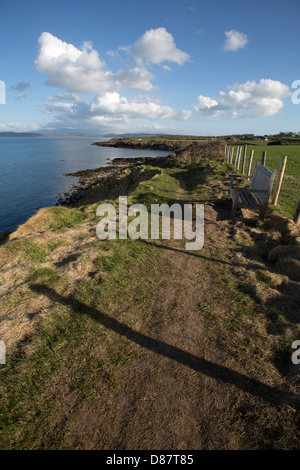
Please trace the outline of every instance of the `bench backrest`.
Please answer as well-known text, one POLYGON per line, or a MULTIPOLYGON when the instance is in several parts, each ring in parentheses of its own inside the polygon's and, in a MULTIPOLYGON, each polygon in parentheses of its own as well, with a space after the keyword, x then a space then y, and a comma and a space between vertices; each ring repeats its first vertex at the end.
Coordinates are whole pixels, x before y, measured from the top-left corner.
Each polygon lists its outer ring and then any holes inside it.
MULTIPOLYGON (((275 177, 276 171, 271 171, 264 166, 257 163, 255 167, 250 186, 251 189, 263 190, 267 191, 267 197, 270 195, 273 183, 275 177)), ((262 202, 266 197, 266 195, 262 193, 255 193, 258 199, 262 202)))

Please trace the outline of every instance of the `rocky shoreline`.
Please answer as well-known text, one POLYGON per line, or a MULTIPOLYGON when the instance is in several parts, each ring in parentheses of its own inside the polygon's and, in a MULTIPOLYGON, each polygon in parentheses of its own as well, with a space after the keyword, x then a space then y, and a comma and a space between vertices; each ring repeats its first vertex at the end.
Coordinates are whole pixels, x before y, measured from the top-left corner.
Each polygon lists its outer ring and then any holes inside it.
MULTIPOLYGON (((201 160, 207 158, 213 158, 217 159, 224 154, 224 148, 225 142, 221 139, 208 141, 194 142, 186 146, 179 145, 175 140, 174 147, 179 146, 179 149, 170 152, 170 156, 120 158, 115 158, 109 162, 107 166, 94 169, 89 169, 67 174, 64 176, 72 176, 79 177, 79 182, 73 185, 70 191, 65 193, 58 199, 57 205, 62 205, 69 206, 77 203, 87 194, 89 190, 97 185, 103 180, 113 176, 127 168, 150 162, 166 161, 172 155, 172 163, 170 160, 168 164, 189 164, 196 163, 201 160)), ((96 142, 92 145, 122 147, 121 142, 126 146, 132 145, 130 140, 113 139, 107 142, 96 142)), ((154 147, 147 142, 141 142, 136 144, 146 149, 150 149, 154 150, 154 147)), ((160 150, 169 150, 171 149, 163 142, 159 144, 160 150)))
POLYGON ((113 176, 127 168, 139 165, 166 157, 133 157, 131 158, 115 158, 109 162, 108 166, 91 169, 83 170, 73 173, 68 173, 64 176, 72 176, 79 177, 79 181, 72 186, 70 190, 59 197, 56 205, 69 206, 78 203, 82 197, 86 195, 90 189, 97 185, 102 180, 113 176))

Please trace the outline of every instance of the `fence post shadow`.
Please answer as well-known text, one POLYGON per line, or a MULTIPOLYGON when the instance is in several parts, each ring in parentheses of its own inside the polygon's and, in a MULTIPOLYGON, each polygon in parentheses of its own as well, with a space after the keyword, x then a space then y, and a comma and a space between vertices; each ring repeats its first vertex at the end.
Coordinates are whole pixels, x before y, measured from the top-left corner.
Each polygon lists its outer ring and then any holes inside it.
POLYGON ((82 314, 87 315, 107 328, 143 347, 155 353, 167 358, 175 361, 191 369, 214 379, 222 383, 230 384, 240 389, 269 403, 277 405, 288 405, 298 409, 300 408, 299 397, 291 392, 287 392, 268 385, 219 364, 214 363, 205 359, 186 352, 179 348, 159 340, 154 339, 144 334, 134 330, 132 328, 100 311, 81 302, 72 297, 65 297, 58 293, 53 289, 40 284, 35 284, 30 287, 32 291, 42 294, 48 297, 51 301, 58 302, 72 309, 75 314, 82 314))

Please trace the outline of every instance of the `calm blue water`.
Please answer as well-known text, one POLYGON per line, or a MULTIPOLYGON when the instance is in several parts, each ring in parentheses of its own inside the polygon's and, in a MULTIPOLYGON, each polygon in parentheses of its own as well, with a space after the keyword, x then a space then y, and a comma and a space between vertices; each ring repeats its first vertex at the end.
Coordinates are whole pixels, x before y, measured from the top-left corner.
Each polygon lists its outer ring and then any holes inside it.
POLYGON ((92 146, 91 143, 101 139, 86 137, 60 137, 50 138, 40 137, 34 138, 26 137, 1 137, 0 142, 0 231, 13 231, 35 213, 38 208, 55 205, 59 194, 70 190, 71 186, 79 180, 75 177, 67 177, 63 174, 86 169, 94 169, 108 164, 108 158, 167 155, 169 152, 128 149, 121 149, 92 146))

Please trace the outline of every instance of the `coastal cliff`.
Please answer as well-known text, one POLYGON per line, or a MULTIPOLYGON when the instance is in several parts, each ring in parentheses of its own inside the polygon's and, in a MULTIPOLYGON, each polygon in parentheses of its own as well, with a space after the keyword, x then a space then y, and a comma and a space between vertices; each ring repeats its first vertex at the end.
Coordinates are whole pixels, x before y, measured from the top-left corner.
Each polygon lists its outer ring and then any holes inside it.
POLYGON ((185 148, 193 143, 197 143, 206 142, 210 140, 201 137, 195 136, 187 136, 165 135, 160 136, 153 136, 145 138, 140 138, 136 137, 130 138, 113 138, 108 141, 102 142, 95 142, 91 145, 95 145, 103 147, 129 148, 136 149, 146 149, 168 151, 174 152, 185 148))

